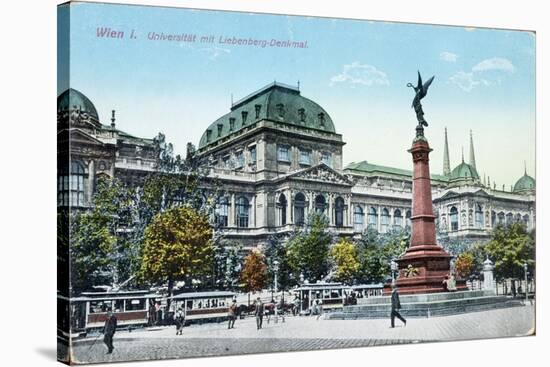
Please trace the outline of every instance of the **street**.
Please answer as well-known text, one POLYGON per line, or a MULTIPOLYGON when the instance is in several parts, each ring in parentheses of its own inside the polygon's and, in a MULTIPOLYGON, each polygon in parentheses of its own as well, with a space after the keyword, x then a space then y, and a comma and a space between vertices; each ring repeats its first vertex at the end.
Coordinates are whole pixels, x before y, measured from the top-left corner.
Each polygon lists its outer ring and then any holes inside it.
POLYGON ((278 323, 264 321, 264 329, 256 330, 254 317, 236 321, 234 329, 228 330, 226 323, 185 326, 182 336, 175 336, 175 327, 164 327, 145 329, 131 332, 121 331, 114 336, 114 354, 106 354, 106 349, 101 336, 91 337, 74 343, 74 354, 75 362, 92 363, 134 360, 163 359, 273 352, 314 350, 424 342, 429 342, 485 338, 521 336, 534 334, 534 306, 526 306, 441 317, 425 318, 409 318, 406 328, 397 320, 396 328, 390 329, 388 319, 350 320, 318 320, 314 317, 287 317, 283 324, 280 318, 278 323))

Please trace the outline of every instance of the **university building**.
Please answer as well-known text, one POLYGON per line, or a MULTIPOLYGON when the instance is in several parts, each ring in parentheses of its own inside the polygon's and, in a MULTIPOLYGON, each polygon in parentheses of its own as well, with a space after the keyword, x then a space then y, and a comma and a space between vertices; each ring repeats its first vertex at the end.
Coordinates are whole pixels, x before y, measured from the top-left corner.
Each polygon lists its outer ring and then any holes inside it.
MULTIPOLYGON (((288 232, 303 225, 309 213, 315 211, 327 214, 331 230, 343 236, 356 236, 369 226, 383 233, 394 227, 404 227, 410 225, 412 192, 412 171, 379 165, 364 161, 343 165, 342 147, 345 143, 329 113, 315 102, 301 95, 299 88, 279 83, 272 83, 231 104, 229 112, 210 124, 201 137, 195 155, 209 171, 209 175, 218 179, 222 187, 215 214, 215 219, 226 237, 240 242, 250 248, 265 243, 271 234, 288 232)), ((70 156, 72 161, 59 165, 58 205, 87 206, 93 193, 96 180, 102 175, 121 178, 124 182, 135 185, 155 167, 152 140, 133 136, 116 128, 114 110, 110 125, 102 125, 92 102, 80 92, 70 88, 58 97, 58 141, 71 137, 70 156)), ((451 170, 446 132, 442 174, 432 174, 433 204, 439 230, 452 238, 460 238, 470 242, 487 240, 496 225, 522 221, 531 229, 535 227, 535 180, 525 172, 510 190, 499 188, 487 178, 481 178, 476 167, 473 140, 471 135, 469 163, 463 161, 451 170)))

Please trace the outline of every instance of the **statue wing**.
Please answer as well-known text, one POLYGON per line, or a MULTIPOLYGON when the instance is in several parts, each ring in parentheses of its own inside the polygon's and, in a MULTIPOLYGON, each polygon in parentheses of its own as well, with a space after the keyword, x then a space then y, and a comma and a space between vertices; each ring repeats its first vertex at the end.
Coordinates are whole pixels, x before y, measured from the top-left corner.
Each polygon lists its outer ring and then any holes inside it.
POLYGON ((417 88, 416 90, 418 91, 422 89, 422 80, 419 70, 418 72, 418 79, 417 88))
POLYGON ((429 87, 433 81, 435 77, 436 76, 432 76, 423 86, 422 88, 424 97, 427 93, 427 91, 429 87))

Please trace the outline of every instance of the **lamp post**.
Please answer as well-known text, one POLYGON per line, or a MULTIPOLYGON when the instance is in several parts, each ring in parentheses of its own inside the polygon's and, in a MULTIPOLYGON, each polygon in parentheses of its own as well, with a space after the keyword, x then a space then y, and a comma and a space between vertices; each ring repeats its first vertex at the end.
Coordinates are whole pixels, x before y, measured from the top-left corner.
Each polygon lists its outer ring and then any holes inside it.
MULTIPOLYGON (((279 263, 276 259, 275 261, 273 261, 274 281, 274 286, 273 286, 275 294, 276 295, 278 290, 278 286, 277 282, 278 278, 278 269, 279 263)), ((272 299, 274 300, 273 309, 274 307, 275 319, 276 324, 278 321, 277 306, 277 302, 273 296, 272 295, 272 299)))
MULTIPOLYGON (((301 290, 299 294, 300 304, 300 314, 303 310, 303 298, 302 293, 303 291, 301 290)), ((301 272, 299 276, 300 282, 300 286, 303 286, 304 282, 304 274, 301 272)))
POLYGON ((396 261, 392 257, 391 263, 390 261, 390 266, 392 278, 392 285, 394 285, 396 280, 396 273, 398 270, 398 265, 396 261))
POLYGON ((527 262, 523 263, 523 272, 525 275, 525 289, 524 287, 525 295, 525 305, 527 305, 527 303, 529 300, 529 294, 527 291, 527 262))

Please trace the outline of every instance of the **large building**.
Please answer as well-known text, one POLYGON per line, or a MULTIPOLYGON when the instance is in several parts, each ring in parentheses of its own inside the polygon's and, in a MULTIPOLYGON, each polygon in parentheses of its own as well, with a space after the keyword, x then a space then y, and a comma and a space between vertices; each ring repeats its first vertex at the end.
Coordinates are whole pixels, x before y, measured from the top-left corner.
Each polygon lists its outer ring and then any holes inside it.
MULTIPOLYGON (((412 171, 379 165, 364 161, 343 165, 342 147, 345 143, 330 115, 320 105, 301 95, 299 88, 279 83, 272 83, 232 104, 229 112, 209 125, 200 139, 195 156, 209 169, 209 175, 220 180, 223 194, 218 199, 215 219, 226 237, 239 241, 248 248, 264 244, 272 234, 289 232, 303 225, 309 213, 314 211, 326 213, 332 230, 343 236, 356 236, 369 226, 383 233, 394 227, 404 227, 410 224, 412 192, 412 171)), ((58 116, 69 116, 69 124, 60 128, 61 137, 69 133, 72 138, 70 172, 60 171, 59 202, 82 207, 89 202, 97 177, 103 174, 136 184, 146 172, 154 169, 154 152, 151 139, 136 138, 115 128, 114 113, 111 125, 101 124, 94 106, 83 94, 72 89, 58 97, 58 116)), ((432 175, 433 202, 439 230, 450 237, 461 238, 469 242, 486 240, 496 225, 522 221, 530 228, 535 227, 535 180, 525 172, 510 191, 492 185, 489 178, 480 178, 476 167, 473 140, 471 136, 469 163, 463 161, 451 171, 446 133, 445 132, 444 171, 441 175, 432 175)))

